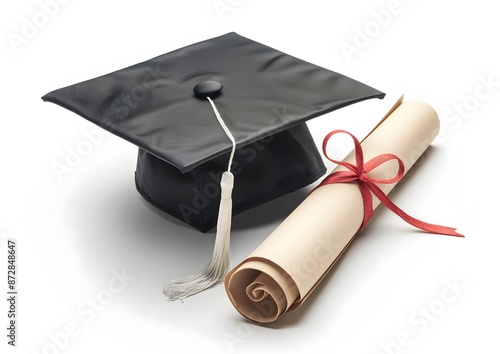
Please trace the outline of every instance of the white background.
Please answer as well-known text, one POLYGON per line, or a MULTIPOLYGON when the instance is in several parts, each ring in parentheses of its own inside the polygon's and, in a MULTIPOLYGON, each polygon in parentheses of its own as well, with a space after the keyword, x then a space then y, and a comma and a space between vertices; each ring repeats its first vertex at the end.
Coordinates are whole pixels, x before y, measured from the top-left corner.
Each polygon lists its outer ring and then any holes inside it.
MULTIPOLYGON (((272 352, 393 353, 499 353, 500 320, 498 203, 499 195, 497 167, 500 96, 499 17, 492 1, 389 1, 211 1, 67 1, 51 8, 33 0, 3 2, 1 13, 2 32, 0 163, 1 289, 6 288, 6 239, 18 240, 18 347, 11 352, 27 353, 184 352, 237 353, 272 352), (169 302, 162 296, 162 281, 198 270, 207 263, 212 252, 214 231, 204 235, 152 209, 136 192, 133 180, 137 148, 108 133, 61 181, 52 168, 54 162, 64 163, 68 151, 86 140, 84 133, 95 126, 62 108, 39 99, 49 91, 140 62, 192 43, 232 31, 386 91, 388 98, 360 103, 314 120, 309 125, 319 146, 325 133, 342 127, 362 137, 400 94, 432 104, 441 117, 441 134, 423 159, 390 196, 410 214, 423 220, 457 227, 466 239, 419 233, 382 207, 340 262, 301 309, 266 327, 245 321, 231 305, 221 285, 183 302, 169 302), (125 272, 129 279, 113 284, 114 272, 125 272), (419 311, 430 310, 427 320, 419 311), (109 285, 116 291, 109 298, 109 285), (226 4, 225 11, 214 8, 226 4), (455 293, 448 289, 455 282, 455 293)), ((306 195, 308 188, 233 218, 232 261, 234 265, 248 255, 306 195)), ((6 352, 7 302, 0 301, 0 352, 6 352)), ((340 156, 351 149, 347 144, 338 148, 340 156)))

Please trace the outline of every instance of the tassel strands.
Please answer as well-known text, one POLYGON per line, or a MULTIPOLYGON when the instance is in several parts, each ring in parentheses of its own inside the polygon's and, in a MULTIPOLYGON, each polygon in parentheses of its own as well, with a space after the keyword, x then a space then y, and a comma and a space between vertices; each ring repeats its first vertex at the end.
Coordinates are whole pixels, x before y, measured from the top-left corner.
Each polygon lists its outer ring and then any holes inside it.
POLYGON ((228 165, 228 170, 223 173, 221 180, 221 198, 218 216, 216 237, 212 259, 210 263, 198 273, 182 278, 177 278, 165 282, 164 290, 164 294, 170 301, 180 300, 203 291, 218 283, 222 282, 230 267, 230 235, 232 215, 232 192, 234 184, 234 176, 230 171, 236 148, 235 140, 222 119, 215 105, 211 99, 207 97, 221 126, 232 143, 232 148, 228 165))

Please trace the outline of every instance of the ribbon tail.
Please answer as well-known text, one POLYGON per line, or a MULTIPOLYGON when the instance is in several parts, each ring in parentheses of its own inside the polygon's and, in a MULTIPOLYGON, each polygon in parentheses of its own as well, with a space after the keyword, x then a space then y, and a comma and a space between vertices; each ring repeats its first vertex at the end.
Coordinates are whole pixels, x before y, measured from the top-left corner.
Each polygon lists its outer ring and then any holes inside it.
POLYGON ((370 186, 366 183, 362 181, 358 181, 358 185, 361 193, 364 206, 364 217, 363 222, 360 228, 360 229, 364 227, 372 217, 374 213, 373 204, 373 200, 370 188, 370 186))
POLYGON ((375 195, 385 206, 396 214, 405 221, 415 227, 425 231, 437 234, 459 237, 463 237, 465 236, 457 232, 456 233, 456 228, 453 228, 429 223, 422 221, 411 216, 407 214, 391 201, 385 193, 377 186, 373 183, 368 183, 371 190, 375 195))

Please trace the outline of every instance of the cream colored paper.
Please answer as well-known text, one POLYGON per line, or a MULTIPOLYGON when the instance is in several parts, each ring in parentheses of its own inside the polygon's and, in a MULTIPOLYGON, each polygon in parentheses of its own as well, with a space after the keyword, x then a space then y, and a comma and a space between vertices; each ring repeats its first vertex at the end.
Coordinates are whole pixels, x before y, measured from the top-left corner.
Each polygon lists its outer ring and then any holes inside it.
MULTIPOLYGON (((347 248, 362 223, 364 210, 362 198, 357 183, 338 183, 320 187, 306 198, 249 257, 229 272, 225 278, 225 288, 231 302, 242 315, 254 321, 265 323, 274 321, 288 311, 298 308, 310 294, 347 248)), ((418 101, 403 102, 402 97, 381 121, 362 142, 366 162, 379 154, 390 153, 397 155, 405 163, 405 174, 427 148, 439 132, 439 121, 436 113, 428 104, 418 101)), ((390 178, 397 173, 397 163, 391 160, 369 173, 372 178, 390 178)), ((395 184, 380 184, 379 186, 386 194, 390 192, 395 184)), ((354 151, 343 160, 354 163, 354 151)), ((377 207, 381 202, 373 195, 373 208, 377 207)), ((334 171, 345 169, 339 165, 334 171)), ((335 137, 329 144, 335 145, 335 137)), ((330 146, 329 151, 334 151, 334 146, 330 146)))

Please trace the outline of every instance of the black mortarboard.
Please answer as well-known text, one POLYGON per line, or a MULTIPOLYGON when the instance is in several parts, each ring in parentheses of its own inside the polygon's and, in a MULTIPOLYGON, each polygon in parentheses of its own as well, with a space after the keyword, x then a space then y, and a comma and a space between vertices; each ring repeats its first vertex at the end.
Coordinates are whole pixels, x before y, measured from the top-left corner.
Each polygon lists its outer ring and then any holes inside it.
POLYGON ((221 173, 228 170, 228 161, 234 152, 232 168, 235 180, 231 211, 235 214, 310 184, 326 172, 325 166, 306 125, 306 121, 345 106, 371 98, 384 98, 383 93, 358 81, 299 59, 234 33, 224 35, 191 45, 109 74, 53 91, 41 98, 63 106, 105 129, 137 145, 139 150, 135 179, 138 191, 146 200, 167 213, 203 231, 209 230, 216 225, 219 210, 221 173), (231 133, 236 147, 235 154, 230 139, 231 133))

